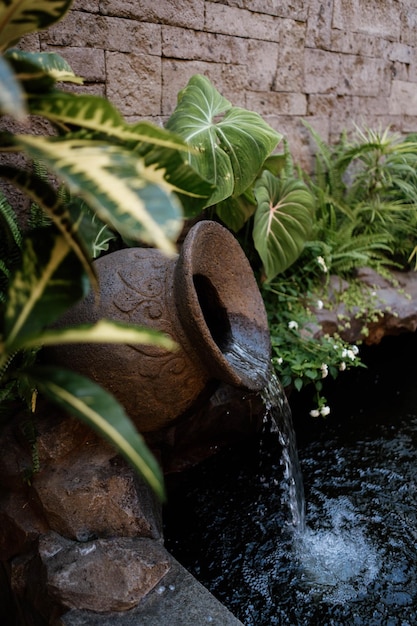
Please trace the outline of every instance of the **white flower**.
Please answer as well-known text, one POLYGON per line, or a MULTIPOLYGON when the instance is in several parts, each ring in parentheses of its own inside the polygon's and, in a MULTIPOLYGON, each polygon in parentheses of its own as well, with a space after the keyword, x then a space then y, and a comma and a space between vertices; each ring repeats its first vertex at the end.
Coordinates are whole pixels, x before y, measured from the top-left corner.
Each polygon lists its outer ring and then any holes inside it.
POLYGON ((320 414, 324 417, 328 415, 329 415, 330 411, 330 407, 328 406, 322 406, 320 410, 320 414))
POLYGON ((283 361, 283 359, 284 358, 280 357, 276 359, 276 363, 279 365, 282 365, 283 361))
POLYGON ((319 417, 320 415, 320 411, 318 409, 314 409, 309 412, 309 413, 311 417, 319 417))
POLYGON ((352 360, 352 361, 355 360, 355 354, 353 350, 349 349, 344 349, 342 352, 342 358, 346 358, 346 357, 352 360))
POLYGON ((342 361, 339 366, 339 370, 342 371, 346 370, 346 363, 343 361, 342 361))
POLYGON ((298 328, 298 323, 294 320, 290 320, 292 321, 288 322, 288 327, 291 331, 292 329, 297 330, 298 328))
POLYGON ((322 378, 326 378, 328 375, 328 365, 324 363, 322 363, 320 367, 322 374, 322 378))
POLYGON ((328 269, 324 259, 322 256, 318 256, 316 260, 317 260, 317 262, 321 268, 323 272, 327 273, 328 271, 328 269))
POLYGON ((352 345, 351 349, 355 356, 356 355, 359 353, 359 349, 357 345, 352 345))
POLYGON ((323 309, 324 304, 322 300, 320 299, 318 299, 316 305, 317 309, 319 310, 323 309))

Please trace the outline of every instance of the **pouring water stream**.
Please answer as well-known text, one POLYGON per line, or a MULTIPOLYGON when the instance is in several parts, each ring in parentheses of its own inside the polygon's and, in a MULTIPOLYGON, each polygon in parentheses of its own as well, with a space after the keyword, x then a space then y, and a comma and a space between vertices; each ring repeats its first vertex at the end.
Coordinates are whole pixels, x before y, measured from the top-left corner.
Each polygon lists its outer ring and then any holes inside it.
MULTIPOLYGON (((290 409, 280 384, 273 375, 263 394, 266 409, 264 431, 257 449, 255 443, 240 455, 227 451, 197 472, 196 486, 189 499, 186 515, 192 518, 187 527, 181 519, 185 540, 182 546, 171 544, 174 554, 247 626, 329 626, 410 626, 417 623, 417 553, 416 549, 417 505, 417 399, 413 385, 404 386, 404 375, 398 370, 399 383, 391 376, 381 383, 379 409, 371 393, 378 376, 372 368, 363 386, 373 413, 368 421, 354 403, 341 402, 345 409, 352 408, 354 418, 341 417, 342 428, 323 426, 323 437, 313 436, 297 448, 290 409), (402 409, 396 398, 412 396, 402 409), (407 390, 400 396, 394 395, 397 383, 407 390), (388 402, 382 396, 394 389, 388 402), (198 555, 197 545, 204 546, 203 554, 198 555), (350 419, 353 431, 347 430, 350 419), (203 489, 204 477, 209 481, 203 489)), ((346 397, 361 397, 360 384, 356 384, 346 397)))

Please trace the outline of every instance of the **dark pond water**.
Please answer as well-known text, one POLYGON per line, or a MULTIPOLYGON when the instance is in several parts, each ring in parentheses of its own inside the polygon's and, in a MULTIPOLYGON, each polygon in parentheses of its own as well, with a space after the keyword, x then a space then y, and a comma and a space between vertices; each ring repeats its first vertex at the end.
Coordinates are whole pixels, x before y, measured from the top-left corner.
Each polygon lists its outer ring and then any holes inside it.
POLYGON ((294 529, 288 485, 288 470, 279 433, 267 429, 259 438, 235 449, 228 449, 184 475, 172 486, 165 516, 166 543, 171 552, 247 626, 304 625, 411 626, 417 624, 417 336, 407 336, 383 341, 381 346, 369 349, 362 355, 369 368, 344 374, 325 391, 333 412, 325 420, 308 417, 311 401, 308 394, 290 398, 305 492, 306 512, 305 528, 294 529))

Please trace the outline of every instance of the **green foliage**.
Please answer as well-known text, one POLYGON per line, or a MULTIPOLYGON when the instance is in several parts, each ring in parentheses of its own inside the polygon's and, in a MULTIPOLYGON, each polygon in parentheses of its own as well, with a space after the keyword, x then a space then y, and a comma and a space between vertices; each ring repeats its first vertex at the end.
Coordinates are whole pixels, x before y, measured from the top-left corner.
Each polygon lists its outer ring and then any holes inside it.
POLYGON ((369 266, 379 270, 385 266, 399 265, 405 269, 415 254, 417 225, 417 143, 413 137, 403 138, 388 131, 359 130, 350 142, 344 134, 335 146, 327 146, 314 130, 309 127, 318 147, 314 176, 304 176, 317 201, 316 219, 313 231, 313 240, 326 245, 326 261, 329 271, 341 275, 348 275, 358 266, 369 266))
POLYGON ((268 280, 272 279, 297 259, 311 230, 314 211, 314 200, 305 183, 295 177, 289 154, 270 155, 281 139, 281 135, 272 129, 257 113, 234 106, 218 92, 205 76, 195 75, 179 94, 177 107, 167 123, 167 128, 184 138, 193 149, 185 157, 202 176, 216 185, 216 190, 206 202, 226 225, 236 232, 240 231, 249 220, 253 221, 252 234, 255 247, 263 264, 263 270, 268 280))
POLYGON ((331 335, 319 333, 319 323, 311 309, 317 306, 317 300, 306 294, 302 296, 304 287, 299 281, 301 277, 293 274, 285 276, 281 282, 265 284, 263 288, 263 295, 267 311, 271 336, 272 352, 272 364, 284 387, 298 391, 307 386, 313 387, 316 395, 316 408, 312 409, 311 415, 315 417, 327 415, 330 411, 323 394, 324 380, 329 376, 335 379, 341 372, 355 367, 362 366, 356 345, 352 346, 337 334, 331 335))
POLYGON ((51 53, 34 54, 11 48, 21 36, 49 26, 62 18, 71 5, 69 0, 0 0, 0 116, 9 115, 21 123, 29 113, 49 121, 57 131, 51 136, 29 135, 24 124, 22 133, 0 132, 0 153, 21 153, 28 159, 28 167, 23 168, 5 161, 0 166, 0 176, 23 191, 32 201, 29 232, 21 232, 14 210, 1 193, 0 201, 0 417, 2 422, 16 413, 16 401, 24 400, 30 414, 35 406, 34 399, 38 390, 107 437, 144 477, 159 495, 164 496, 161 470, 120 405, 103 390, 89 380, 57 368, 41 369, 36 360, 38 350, 44 345, 71 342, 141 343, 173 350, 175 344, 169 339, 149 330, 101 321, 94 325, 56 331, 49 329, 60 315, 82 297, 96 281, 91 259, 107 248, 116 231, 137 243, 144 241, 172 253, 174 242, 182 226, 183 204, 192 203, 199 211, 215 189, 182 158, 182 153, 188 153, 189 146, 175 134, 148 123, 127 124, 117 110, 104 98, 65 92, 59 85, 83 82, 59 55, 51 53), (62 185, 57 189, 53 179, 58 179, 62 185))
POLYGON ((376 305, 372 289, 356 281, 356 269, 363 267, 372 267, 386 277, 390 276, 389 268, 396 267, 407 270, 414 258, 417 267, 417 142, 414 136, 403 138, 388 131, 359 131, 350 141, 344 133, 336 145, 328 146, 313 129, 308 127, 317 145, 314 175, 302 175, 313 197, 316 210, 310 236, 307 236, 299 256, 277 280, 262 288, 269 319, 273 354, 273 365, 284 386, 300 390, 308 384, 315 389, 318 407, 312 410, 312 415, 327 414, 329 409, 322 394, 324 379, 328 374, 334 378, 343 370, 362 365, 355 346, 349 346, 336 335, 329 337, 317 332, 319 328, 317 319, 311 311, 319 306, 330 309, 341 303, 346 313, 339 318, 339 332, 346 330, 352 318, 361 321, 362 335, 359 341, 366 337, 368 323, 377 321, 383 313, 376 305), (331 293, 336 302, 330 300, 329 287, 330 274, 344 278, 350 285, 339 294, 331 293))
POLYGON ((258 208, 255 214, 253 235, 256 248, 263 262, 264 269, 267 279, 271 279, 289 267, 301 254, 312 227, 314 211, 314 201, 312 196, 300 180, 280 178, 275 176, 266 170, 258 180, 255 187, 255 195, 258 204, 258 208))

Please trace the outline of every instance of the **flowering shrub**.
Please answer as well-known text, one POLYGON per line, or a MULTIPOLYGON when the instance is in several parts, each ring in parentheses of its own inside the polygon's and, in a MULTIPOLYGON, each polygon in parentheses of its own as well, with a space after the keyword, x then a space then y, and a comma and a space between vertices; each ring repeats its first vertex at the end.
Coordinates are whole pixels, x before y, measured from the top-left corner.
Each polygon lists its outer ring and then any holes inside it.
POLYGON ((263 294, 269 320, 272 348, 272 362, 274 369, 285 388, 299 391, 308 384, 315 388, 316 406, 309 411, 312 417, 326 416, 331 412, 323 393, 323 381, 329 376, 335 379, 340 372, 346 371, 354 367, 363 366, 360 359, 358 346, 347 343, 338 335, 322 335, 318 333, 319 326, 316 317, 309 308, 312 304, 319 309, 323 306, 323 302, 309 299, 300 300, 300 290, 295 283, 294 274, 291 280, 263 286, 263 294))

